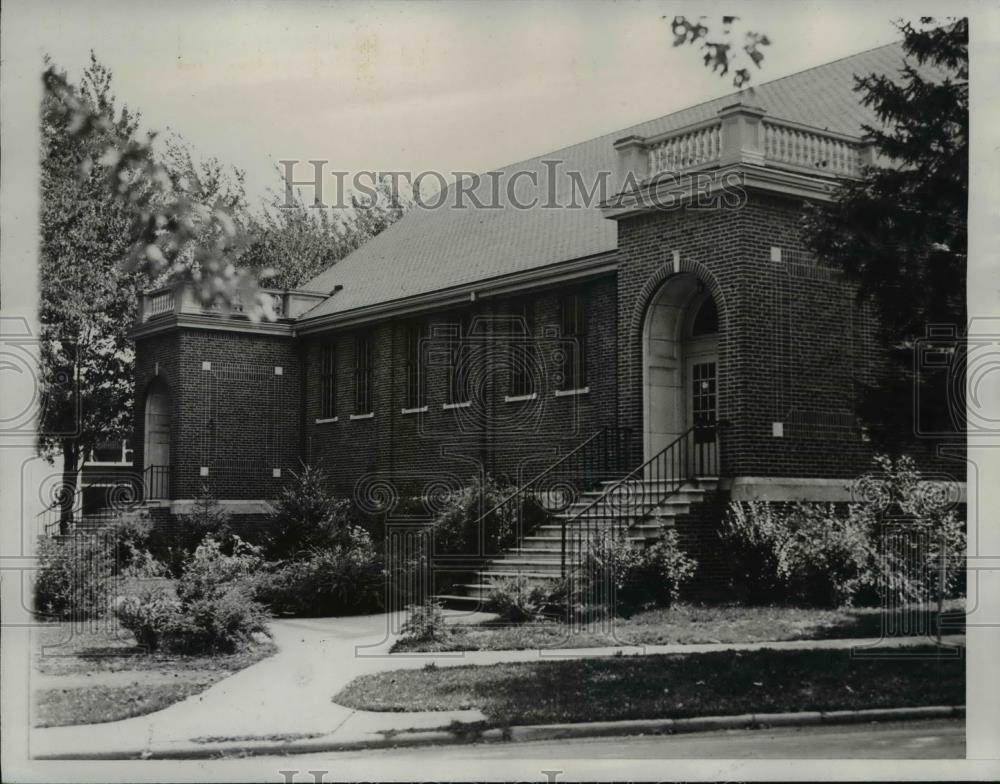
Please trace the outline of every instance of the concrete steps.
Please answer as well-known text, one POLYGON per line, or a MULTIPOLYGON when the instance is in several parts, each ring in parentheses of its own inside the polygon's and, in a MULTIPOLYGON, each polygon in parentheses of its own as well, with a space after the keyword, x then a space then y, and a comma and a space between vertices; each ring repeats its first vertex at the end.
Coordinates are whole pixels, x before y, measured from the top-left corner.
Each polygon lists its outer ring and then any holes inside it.
POLYGON ((630 540, 639 545, 647 545, 657 540, 665 529, 673 527, 678 516, 689 513, 691 505, 699 502, 717 486, 717 477, 707 477, 694 480, 659 504, 651 513, 645 514, 634 506, 645 500, 659 495, 673 485, 652 481, 631 482, 622 486, 621 510, 608 510, 606 503, 590 508, 608 489, 618 485, 618 481, 603 481, 597 489, 585 492, 564 512, 552 515, 553 522, 543 524, 517 546, 492 559, 480 570, 478 581, 454 586, 451 592, 434 597, 448 606, 468 608, 481 605, 488 597, 493 581, 508 578, 522 578, 530 585, 549 585, 562 576, 563 520, 566 524, 566 535, 571 542, 591 533, 623 525, 630 540))

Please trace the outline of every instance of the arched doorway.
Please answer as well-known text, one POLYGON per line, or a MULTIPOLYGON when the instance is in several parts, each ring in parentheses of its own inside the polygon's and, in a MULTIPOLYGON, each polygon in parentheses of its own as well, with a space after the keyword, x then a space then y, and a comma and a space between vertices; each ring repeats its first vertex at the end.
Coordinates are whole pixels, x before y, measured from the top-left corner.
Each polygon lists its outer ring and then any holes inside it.
POLYGON ((169 389, 162 381, 156 380, 149 385, 146 396, 144 420, 144 447, 143 476, 145 487, 145 498, 150 499, 169 499, 169 490, 171 459, 171 405, 169 389))
MULTIPOLYGON (((719 318, 716 303, 702 281, 690 273, 680 273, 669 278, 654 296, 647 312, 643 331, 644 385, 643 405, 644 457, 650 459, 695 424, 713 425, 718 419, 718 364, 719 318)), ((694 457, 715 465, 715 431, 708 431, 700 439, 694 457), (711 444, 704 443, 706 438, 711 438, 711 444)))

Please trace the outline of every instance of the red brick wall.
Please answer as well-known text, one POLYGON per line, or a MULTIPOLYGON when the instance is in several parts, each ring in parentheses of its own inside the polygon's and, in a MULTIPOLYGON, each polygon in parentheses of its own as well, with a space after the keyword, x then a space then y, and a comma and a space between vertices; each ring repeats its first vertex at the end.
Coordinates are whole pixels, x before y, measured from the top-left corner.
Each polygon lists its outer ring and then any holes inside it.
POLYGON ((854 386, 857 378, 868 374, 875 355, 865 314, 857 307, 852 289, 809 257, 802 243, 799 225, 801 202, 753 193, 740 210, 673 210, 627 219, 619 222, 619 333, 624 338, 619 362, 621 422, 640 428, 642 424, 642 326, 646 308, 661 283, 673 274, 672 251, 680 251, 681 271, 696 273, 712 291, 720 311, 719 415, 733 424, 722 436, 722 474, 845 478, 869 467, 870 451, 855 421, 854 386), (772 437, 772 422, 783 422, 784 438, 772 437), (782 248, 782 262, 771 261, 771 246, 782 248))
MULTIPOLYGON (((603 426, 632 428, 631 467, 642 460, 642 328, 648 302, 673 272, 672 251, 679 251, 681 270, 697 274, 714 293, 720 312, 719 415, 733 424, 721 437, 722 475, 848 478, 869 469, 871 452, 856 423, 855 383, 869 377, 878 357, 869 314, 857 304, 852 288, 810 258, 800 239, 801 201, 751 192, 747 204, 736 210, 674 210, 619 221, 619 272, 584 284, 588 305, 588 395, 555 398, 556 349, 560 346, 559 286, 533 292, 535 335, 540 335, 544 368, 537 402, 506 403, 511 374, 492 328, 508 311, 508 298, 488 298, 469 305, 481 329, 467 341, 482 356, 472 383, 472 407, 443 411, 450 371, 433 346, 445 347, 440 334, 431 333, 432 359, 427 369, 427 413, 402 414, 406 399, 405 333, 409 319, 388 319, 367 329, 373 340, 373 418, 354 420, 354 329, 299 339, 187 329, 138 341, 135 457, 142 459, 145 391, 156 369, 174 393, 173 498, 194 498, 203 481, 198 467, 209 466, 208 485, 218 498, 273 499, 283 480, 272 478, 272 468, 294 469, 300 458, 324 465, 341 493, 354 492, 374 510, 381 494, 434 494, 461 486, 481 469, 516 479, 530 477, 603 426), (319 423, 319 348, 329 339, 337 343, 337 422, 319 423), (772 422, 783 423, 784 437, 772 437, 772 422), (781 247, 782 261, 771 260, 771 246, 781 247)), ((440 312, 425 319, 440 328, 454 322, 456 312, 440 312)))
POLYGON ((204 483, 217 499, 266 499, 276 497, 283 479, 272 477, 272 470, 279 467, 285 475, 297 466, 301 447, 301 376, 298 350, 290 338, 244 333, 186 329, 140 339, 137 346, 135 460, 142 461, 144 442, 144 414, 146 394, 159 366, 159 377, 170 387, 172 415, 171 447, 171 494, 175 500, 197 497, 204 483), (200 475, 202 465, 209 469, 208 478, 200 475), (202 362, 211 362, 211 370, 203 370, 202 362), (275 367, 281 367, 281 376, 275 373, 275 367))
POLYGON ((402 414, 406 399, 405 342, 407 319, 388 320, 369 330, 374 338, 375 374, 374 419, 354 420, 354 331, 341 331, 306 340, 305 433, 307 460, 322 463, 342 492, 353 491, 360 477, 365 479, 357 490, 362 498, 380 481, 391 483, 401 495, 459 487, 482 468, 495 475, 531 476, 602 426, 615 424, 616 397, 615 328, 616 298, 613 276, 586 284, 588 323, 587 361, 589 394, 573 397, 554 397, 558 359, 551 354, 565 343, 559 336, 559 288, 533 293, 535 330, 542 356, 538 400, 520 403, 503 401, 511 391, 510 363, 498 347, 506 338, 488 334, 491 328, 506 330, 509 299, 487 299, 472 305, 473 333, 468 342, 479 366, 471 381, 471 408, 444 410, 450 370, 437 349, 446 345, 440 333, 457 320, 456 310, 427 316, 430 327, 427 375, 426 414, 402 414), (318 423, 320 385, 318 373, 321 345, 328 340, 335 342, 338 368, 337 422, 318 423))

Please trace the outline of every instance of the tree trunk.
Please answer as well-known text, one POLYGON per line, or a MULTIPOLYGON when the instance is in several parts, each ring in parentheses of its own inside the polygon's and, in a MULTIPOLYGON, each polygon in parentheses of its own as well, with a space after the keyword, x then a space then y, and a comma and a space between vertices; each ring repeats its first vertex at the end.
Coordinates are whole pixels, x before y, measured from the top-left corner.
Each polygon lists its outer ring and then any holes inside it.
POLYGON ((74 439, 64 439, 62 443, 63 467, 62 481, 58 498, 60 506, 59 533, 64 536, 70 533, 73 521, 74 504, 76 496, 79 455, 78 445, 74 439))

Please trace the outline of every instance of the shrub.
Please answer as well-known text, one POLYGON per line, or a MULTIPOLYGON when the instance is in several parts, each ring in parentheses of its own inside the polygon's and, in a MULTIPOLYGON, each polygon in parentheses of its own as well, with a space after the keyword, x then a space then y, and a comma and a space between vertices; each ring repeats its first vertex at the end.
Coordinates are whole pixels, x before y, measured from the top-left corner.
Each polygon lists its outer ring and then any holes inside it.
POLYGON ((196 549, 175 586, 176 597, 162 588, 142 590, 138 594, 122 598, 116 605, 116 615, 123 626, 133 633, 138 641, 152 650, 160 648, 185 653, 209 651, 229 652, 252 641, 254 633, 267 633, 265 609, 253 599, 249 576, 261 563, 259 549, 234 536, 234 552, 230 556, 224 553, 219 542, 208 536, 196 549))
POLYGON ((119 598, 115 608, 116 616, 123 627, 132 633, 139 644, 151 651, 157 650, 163 638, 179 631, 182 625, 182 612, 179 600, 161 588, 144 588, 135 594, 119 598))
POLYGON ((779 576, 790 600, 811 606, 832 607, 851 605, 868 589, 874 589, 877 583, 876 560, 869 523, 858 512, 854 504, 841 514, 834 504, 799 504, 792 506, 788 519, 789 535, 779 557, 779 576))
POLYGON ((520 576, 515 578, 501 578, 492 580, 488 597, 488 606, 500 616, 501 620, 511 623, 520 623, 541 618, 546 610, 552 603, 550 591, 538 585, 530 585, 526 578, 520 576))
POLYGON ((148 538, 147 545, 153 557, 165 564, 173 576, 179 577, 195 551, 208 537, 221 544, 224 551, 232 550, 235 535, 232 529, 230 515, 216 500, 207 486, 203 485, 190 513, 177 515, 175 524, 153 526, 148 538))
POLYGON ((411 605, 407 607, 408 617, 401 629, 402 637, 415 642, 440 642, 445 640, 450 634, 441 605, 435 602, 429 601, 420 605, 411 605))
POLYGON ((751 604, 764 604, 787 599, 784 580, 781 575, 781 557, 790 537, 786 523, 788 505, 776 504, 756 500, 747 502, 732 502, 724 519, 720 534, 734 578, 736 591, 742 600, 751 604))
POLYGON ((583 560, 581 592, 575 599, 580 606, 604 605, 617 614, 626 617, 640 611, 658 607, 668 607, 678 599, 682 586, 693 576, 698 564, 682 551, 674 530, 661 530, 660 538, 652 545, 644 547, 632 543, 623 532, 607 532, 590 541, 583 560))
POLYGON ((153 525, 147 510, 139 510, 130 512, 123 512, 119 514, 112 520, 107 529, 115 543, 115 559, 119 568, 127 568, 131 563, 132 557, 146 549, 153 529, 153 525))
POLYGON ((115 586, 114 538, 105 534, 87 534, 79 532, 60 539, 40 537, 38 548, 38 565, 34 585, 35 611, 63 618, 83 619, 103 616, 108 610, 115 586))
POLYGON ((299 472, 292 472, 292 482, 284 488, 271 513, 268 529, 267 555, 271 560, 279 560, 293 557, 308 549, 349 544, 352 534, 350 501, 337 498, 328 489, 330 483, 325 473, 318 467, 304 464, 299 472))
POLYGON ((206 538, 196 549, 176 585, 177 596, 185 603, 216 597, 229 590, 231 586, 249 586, 251 577, 262 564, 260 547, 248 544, 234 534, 234 545, 232 554, 225 554, 220 542, 210 537, 206 538))
POLYGON ((963 589, 964 570, 946 567, 943 582, 939 566, 964 557, 966 544, 964 525, 920 476, 911 458, 903 457, 895 461, 880 455, 874 461, 880 472, 863 478, 871 500, 843 505, 809 503, 769 504, 761 501, 732 503, 722 530, 722 538, 733 566, 736 580, 749 602, 792 602, 823 606, 837 606, 890 600, 896 603, 927 601, 941 589, 944 596, 954 596, 963 589), (884 523, 893 523, 895 536, 882 537, 884 523))
POLYGON ((435 552, 449 554, 475 554, 479 552, 480 530, 486 554, 499 553, 517 544, 519 515, 523 524, 519 535, 527 535, 546 518, 544 507, 530 494, 510 503, 503 503, 518 489, 514 486, 501 483, 487 475, 485 479, 475 478, 465 487, 444 499, 443 508, 433 525, 435 552))
POLYGON ((299 558, 277 564, 272 569, 259 575, 255 581, 255 597, 275 612, 299 616, 328 616, 347 615, 375 611, 381 608, 384 574, 379 556, 367 532, 360 528, 350 528, 350 542, 323 548, 311 548, 299 558))

